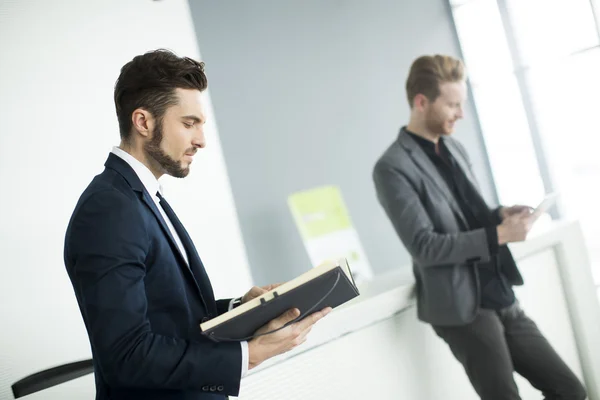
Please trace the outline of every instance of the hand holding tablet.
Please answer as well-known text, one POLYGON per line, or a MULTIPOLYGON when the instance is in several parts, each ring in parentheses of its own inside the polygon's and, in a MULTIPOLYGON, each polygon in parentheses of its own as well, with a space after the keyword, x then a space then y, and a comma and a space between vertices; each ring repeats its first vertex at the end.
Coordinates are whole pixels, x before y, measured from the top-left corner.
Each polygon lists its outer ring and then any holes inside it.
POLYGON ((551 193, 546 195, 542 201, 533 211, 530 216, 532 223, 536 221, 539 217, 545 213, 555 204, 558 197, 558 193, 551 193))
POLYGON ((504 217, 501 224, 497 226, 498 241, 499 245, 503 245, 509 243, 519 242, 525 240, 529 232, 536 221, 554 205, 558 197, 558 193, 550 193, 544 197, 542 201, 535 209, 525 206, 516 206, 508 207, 504 212, 504 217))

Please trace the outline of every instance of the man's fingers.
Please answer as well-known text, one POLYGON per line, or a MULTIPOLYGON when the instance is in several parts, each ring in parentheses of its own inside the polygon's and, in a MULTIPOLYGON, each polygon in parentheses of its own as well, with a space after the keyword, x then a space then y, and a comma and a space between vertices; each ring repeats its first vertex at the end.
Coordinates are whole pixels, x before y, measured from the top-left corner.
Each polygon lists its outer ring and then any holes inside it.
MULTIPOLYGON (((302 332, 314 324, 326 315, 332 310, 330 306, 318 312, 316 312, 308 316, 301 321, 296 323, 291 326, 297 332, 302 332)), ((300 311, 296 308, 289 310, 283 314, 278 317, 275 321, 275 326, 280 327, 295 319, 300 315, 300 311)))
POLYGON ((309 327, 299 334, 296 340, 297 342, 301 342, 305 341, 307 336, 310 332, 312 329, 312 328, 314 325, 309 326, 309 327))
POLYGON ((258 287, 253 287, 250 292, 255 297, 259 296, 266 292, 266 290, 262 288, 258 287))
POLYGON ((280 316, 276 319, 278 326, 282 326, 298 317, 300 315, 300 311, 298 309, 294 308, 294 309, 289 310, 280 316))
POLYGON ((521 213, 528 214, 532 213, 534 210, 534 208, 529 206, 524 205, 520 205, 522 206, 519 206, 519 210, 521 213))
POLYGON ((520 215, 524 214, 528 214, 534 211, 535 210, 531 207, 526 205, 515 205, 508 208, 508 216, 520 215))
POLYGON ((246 302, 259 296, 266 292, 264 289, 256 286, 253 286, 242 298, 242 302, 246 302))
POLYGON ((513 214, 508 218, 513 224, 518 222, 518 221, 522 219, 522 215, 518 213, 514 214, 513 214))
POLYGON ((308 316, 304 319, 302 321, 298 322, 298 330, 303 331, 313 325, 332 311, 331 307, 328 307, 320 311, 314 313, 308 316))
POLYGON ((272 284, 265 286, 261 287, 266 291, 269 291, 274 289, 281 285, 281 283, 275 283, 277 284, 272 284))

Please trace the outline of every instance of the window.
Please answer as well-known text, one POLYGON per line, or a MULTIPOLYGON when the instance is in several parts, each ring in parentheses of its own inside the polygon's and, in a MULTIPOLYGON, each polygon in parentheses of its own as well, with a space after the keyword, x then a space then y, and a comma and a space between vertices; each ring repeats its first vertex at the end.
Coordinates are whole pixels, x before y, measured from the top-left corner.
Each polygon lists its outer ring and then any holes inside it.
POLYGON ((528 120, 524 110, 520 89, 516 79, 511 53, 506 37, 500 12, 496 0, 470 0, 454 7, 453 14, 470 81, 477 110, 499 199, 502 204, 536 204, 544 197, 544 186, 537 163, 536 154, 530 132, 528 120))
POLYGON ((600 298, 600 218, 597 208, 599 192, 597 183, 600 177, 600 128, 596 116, 600 111, 600 35, 598 27, 600 0, 449 0, 474 95, 474 99, 500 200, 505 204, 521 202, 536 204, 546 191, 555 190, 560 192, 559 216, 579 220, 586 239, 600 298))
POLYGON ((506 0, 506 7, 510 15, 511 23, 516 40, 516 46, 522 66, 534 65, 541 62, 554 60, 598 45, 598 34, 596 30, 593 11, 589 0, 506 0))
POLYGON ((496 0, 472 0, 467 3, 454 9, 454 17, 459 39, 467 67, 469 79, 473 84, 493 80, 496 76, 510 74, 513 70, 513 65, 507 41, 504 32, 496 0))
POLYGON ((544 197, 544 187, 538 166, 527 120, 521 100, 520 92, 515 76, 512 74, 498 77, 492 81, 474 85, 473 93, 482 130, 485 134, 485 141, 495 182, 499 200, 501 204, 537 204, 544 197))
POLYGON ((543 150, 547 155, 551 174, 556 188, 561 192, 561 215, 567 218, 579 220, 587 241, 587 245, 594 268, 595 280, 600 285, 600 215, 597 211, 600 192, 600 128, 597 116, 600 112, 600 79, 597 74, 600 69, 600 47, 596 47, 591 50, 528 71, 528 80, 537 118, 543 137, 543 150))

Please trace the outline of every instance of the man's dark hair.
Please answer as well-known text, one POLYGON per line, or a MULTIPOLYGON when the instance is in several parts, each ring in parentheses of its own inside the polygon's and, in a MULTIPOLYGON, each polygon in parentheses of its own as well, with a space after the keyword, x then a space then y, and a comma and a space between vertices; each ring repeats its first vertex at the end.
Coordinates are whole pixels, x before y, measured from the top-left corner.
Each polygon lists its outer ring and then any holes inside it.
POLYGON ((135 57, 122 67, 119 77, 115 85, 114 98, 121 138, 126 142, 130 140, 132 125, 132 114, 135 109, 142 108, 151 113, 160 125, 167 108, 177 104, 176 89, 196 89, 203 92, 207 86, 207 80, 204 70, 204 64, 187 57, 180 57, 168 50, 158 49, 135 57))

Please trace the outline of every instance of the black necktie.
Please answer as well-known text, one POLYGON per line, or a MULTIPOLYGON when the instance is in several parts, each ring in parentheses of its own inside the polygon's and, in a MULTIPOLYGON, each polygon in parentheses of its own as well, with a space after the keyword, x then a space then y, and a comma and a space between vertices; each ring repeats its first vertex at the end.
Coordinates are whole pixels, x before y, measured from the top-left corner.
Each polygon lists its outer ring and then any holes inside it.
POLYGON ((189 267, 201 292, 204 301, 208 301, 205 306, 211 307, 210 303, 214 303, 214 295, 210 281, 201 260, 191 239, 191 238, 172 208, 161 194, 157 191, 157 196, 160 200, 160 204, 171 222, 184 247, 188 257, 189 267))

